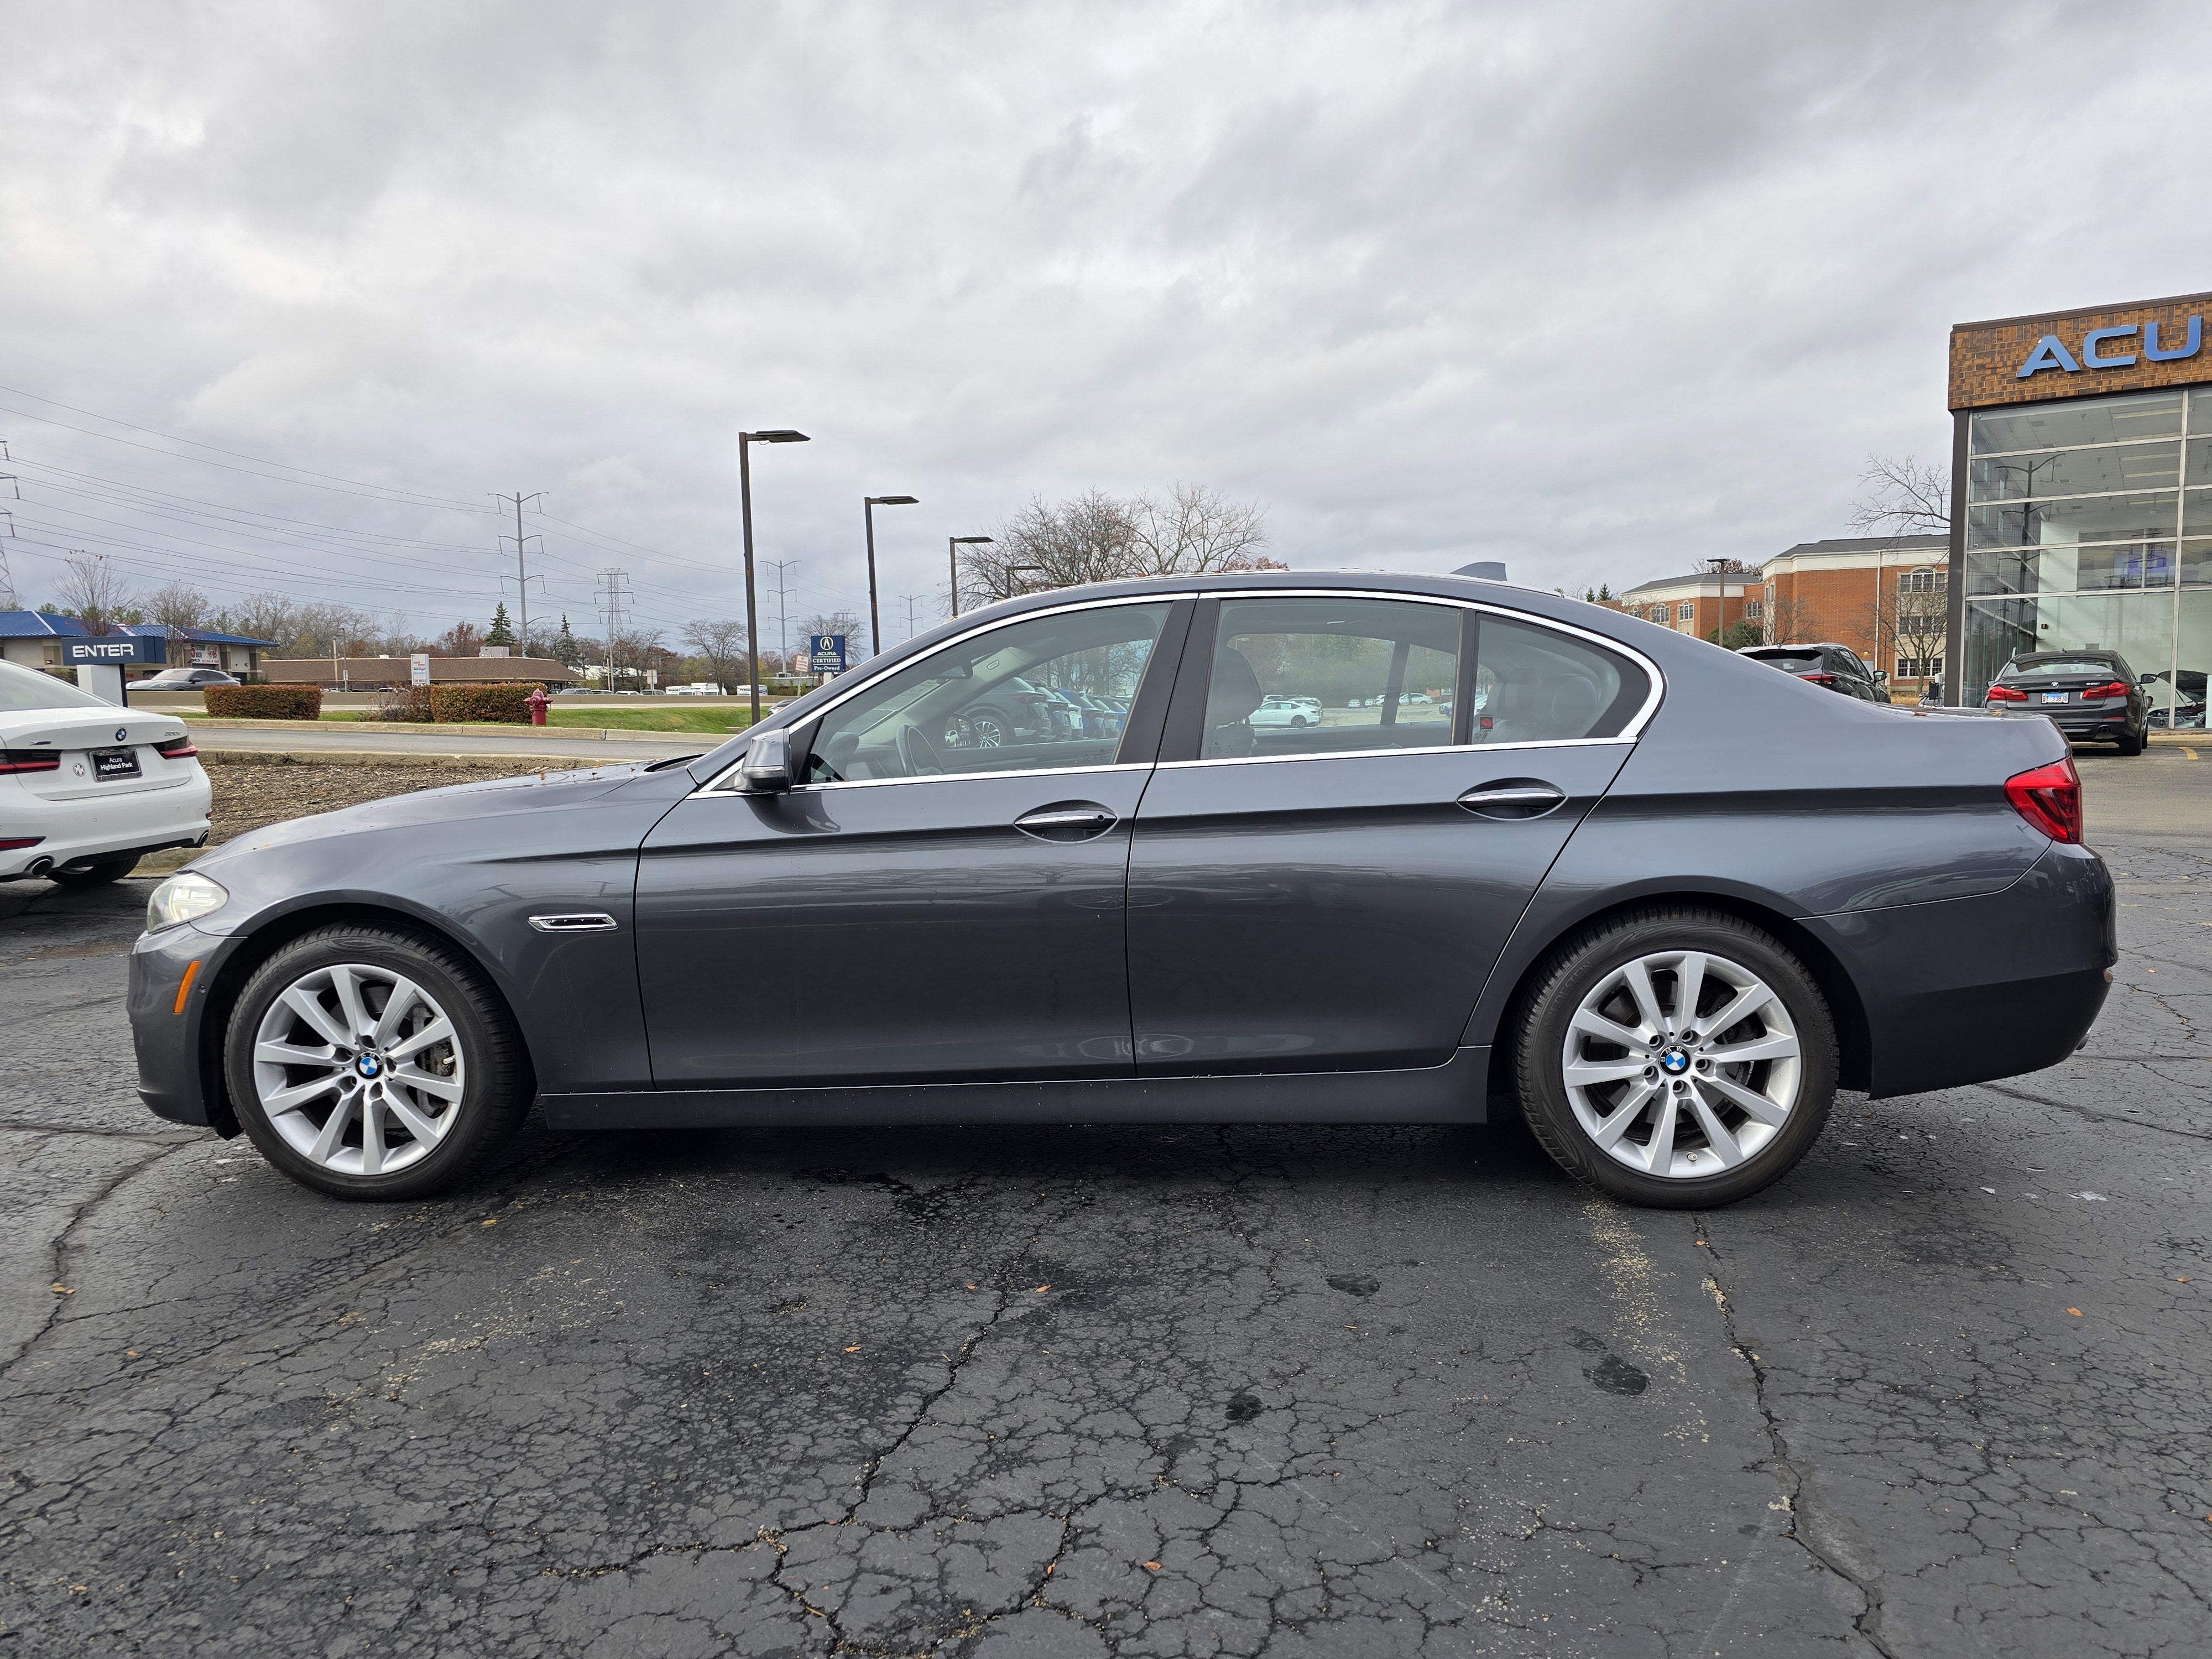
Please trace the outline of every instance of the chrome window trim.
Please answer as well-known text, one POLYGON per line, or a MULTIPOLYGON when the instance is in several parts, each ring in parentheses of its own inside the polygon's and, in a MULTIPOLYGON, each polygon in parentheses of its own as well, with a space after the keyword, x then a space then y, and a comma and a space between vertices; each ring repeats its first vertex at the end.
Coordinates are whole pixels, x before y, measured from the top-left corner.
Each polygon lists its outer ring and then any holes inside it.
POLYGON ((1310 754, 1230 757, 1160 762, 1158 769, 1183 769, 1329 760, 1377 759, 1423 755, 1453 755, 1474 756, 1535 749, 1614 745, 1632 746, 1636 739, 1625 735, 1606 738, 1522 740, 1486 744, 1453 744, 1416 747, 1322 751, 1310 754))
POLYGON ((951 773, 900 778, 840 780, 794 784, 788 793, 794 794, 880 787, 962 782, 994 779, 1025 779, 1061 776, 1093 776, 1107 773, 1145 772, 1153 769, 1151 763, 1113 763, 1098 765, 951 773))
MULTIPOLYGON (((1563 634, 1630 659, 1647 676, 1647 698, 1619 733, 1607 738, 1535 740, 1504 744, 1328 751, 1312 755, 1223 757, 1218 759, 1162 762, 1158 765, 1180 767, 1266 761, 1340 758, 1352 756, 1452 752, 1480 753, 1516 749, 1636 742, 1663 699, 1666 680, 1656 662, 1633 647, 1584 628, 1492 602, 1377 588, 1188 589, 1185 591, 1072 602, 983 624, 941 642, 939 651, 999 629, 1066 612, 1120 605, 1158 604, 1198 599, 1352 599, 1433 605, 1488 615, 1563 634)), ((970 777, 1047 776, 1132 769, 1132 765, 1118 764, 945 775, 925 778, 866 780, 794 785, 793 792, 888 784, 947 781, 970 777)), ((811 724, 912 663, 882 670, 807 717, 811 724)), ((743 757, 692 794, 740 793, 730 788, 743 757)), ((1149 763, 1133 763, 1133 769, 1146 769, 1149 763)))

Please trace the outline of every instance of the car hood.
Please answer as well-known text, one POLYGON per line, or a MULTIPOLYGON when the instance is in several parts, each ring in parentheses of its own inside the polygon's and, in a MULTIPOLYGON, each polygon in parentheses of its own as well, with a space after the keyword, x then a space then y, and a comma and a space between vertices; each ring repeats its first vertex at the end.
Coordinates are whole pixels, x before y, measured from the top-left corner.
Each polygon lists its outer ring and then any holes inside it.
POLYGON ((398 794, 352 806, 275 823, 240 836, 192 860, 192 868, 210 871, 251 854, 284 845, 363 832, 545 811, 599 799, 646 775, 647 762, 544 771, 398 794))

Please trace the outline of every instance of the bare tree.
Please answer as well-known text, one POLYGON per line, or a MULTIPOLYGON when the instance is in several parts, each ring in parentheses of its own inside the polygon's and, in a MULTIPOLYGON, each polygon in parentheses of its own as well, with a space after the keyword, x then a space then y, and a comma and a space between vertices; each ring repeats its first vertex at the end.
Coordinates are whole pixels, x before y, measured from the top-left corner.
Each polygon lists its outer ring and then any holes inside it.
POLYGON ((203 592, 181 580, 172 580, 147 597, 144 605, 149 620, 170 629, 188 629, 204 628, 211 611, 210 602, 203 592))
POLYGON ((264 592, 249 596, 246 599, 217 615, 213 621, 219 629, 248 637, 269 641, 281 650, 289 650, 299 634, 297 606, 285 595, 264 592))
POLYGON ((1120 499, 1096 490, 1054 504, 1035 496, 997 528, 994 543, 962 548, 959 595, 964 606, 1053 587, 1139 577, 1285 567, 1261 555, 1267 542, 1261 505, 1232 502, 1206 487, 1177 484, 1168 501, 1146 495, 1120 499))
POLYGON ((1910 457, 1870 456, 1859 480, 1865 491, 1851 506, 1847 523, 1856 532, 1869 538, 1948 533, 1951 526, 1951 479, 1948 469, 1910 457))
POLYGON ((708 678, 724 685, 746 681, 746 629, 744 622, 732 619, 696 620, 684 627, 681 637, 692 653, 704 664, 708 678))
POLYGON ((1792 597, 1778 596, 1765 607, 1767 642, 1776 644, 1801 642, 1815 637, 1823 625, 1815 608, 1804 601, 1792 597))
POLYGON ((129 589, 106 555, 94 555, 84 550, 72 550, 64 559, 65 574, 56 585, 56 592, 66 613, 76 617, 91 635, 103 635, 112 632, 130 599, 129 589))

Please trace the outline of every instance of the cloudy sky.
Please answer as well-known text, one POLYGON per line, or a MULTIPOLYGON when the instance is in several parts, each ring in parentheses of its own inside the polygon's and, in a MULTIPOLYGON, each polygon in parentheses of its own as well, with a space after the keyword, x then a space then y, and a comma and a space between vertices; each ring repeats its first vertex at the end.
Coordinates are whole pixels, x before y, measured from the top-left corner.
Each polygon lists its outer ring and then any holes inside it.
POLYGON ((1954 321, 2212 289, 2202 143, 2212 12, 2187 4, 1269 3, 358 4, 9 7, 0 134, 0 421, 22 490, 7 553, 27 602, 47 598, 62 550, 104 550, 138 584, 182 575, 221 599, 269 588, 403 612, 418 631, 489 613, 504 569, 487 492, 546 490, 545 605, 588 626, 596 571, 626 569, 649 625, 742 612, 734 433, 794 425, 814 441, 755 453, 761 556, 790 562, 791 614, 865 601, 860 497, 909 492, 923 505, 878 513, 888 638, 941 612, 945 536, 987 530, 1030 495, 1164 490, 1180 479, 1267 503, 1275 552, 1294 566, 1438 569, 1491 557, 1533 586, 1616 585, 1840 531, 1868 453, 1942 454, 1945 334, 1954 321))

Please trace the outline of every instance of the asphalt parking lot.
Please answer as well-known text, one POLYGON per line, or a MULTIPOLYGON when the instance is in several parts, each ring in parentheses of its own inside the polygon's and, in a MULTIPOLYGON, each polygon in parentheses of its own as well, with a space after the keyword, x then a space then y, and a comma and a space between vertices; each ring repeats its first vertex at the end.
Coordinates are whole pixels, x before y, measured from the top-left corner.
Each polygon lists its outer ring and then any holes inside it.
POLYGON ((494 1178, 455 1200, 387 1210, 325 1202, 275 1176, 246 1144, 159 1125, 137 1106, 121 995, 148 882, 85 896, 28 882, 0 889, 0 1139, 10 1219, 0 1243, 0 1654, 935 1654, 2185 1655, 2212 1650, 2212 749, 2082 757, 2091 837, 2121 878, 2123 962, 2087 1049, 2060 1067, 2001 1084, 1876 1103, 1845 1097, 1821 1145, 1785 1182, 1705 1216, 1622 1210, 1569 1184, 1517 1128, 746 1133, 558 1138, 532 1124, 494 1178))

